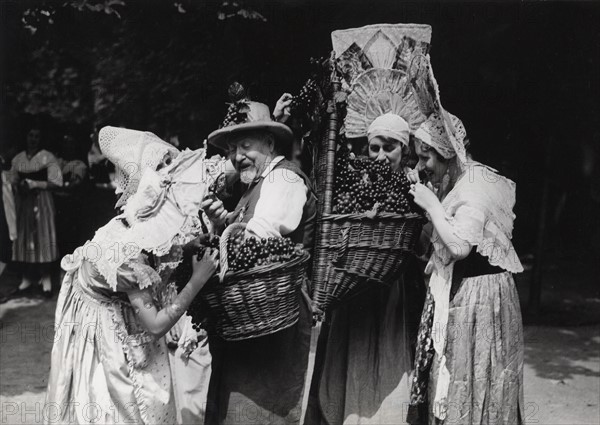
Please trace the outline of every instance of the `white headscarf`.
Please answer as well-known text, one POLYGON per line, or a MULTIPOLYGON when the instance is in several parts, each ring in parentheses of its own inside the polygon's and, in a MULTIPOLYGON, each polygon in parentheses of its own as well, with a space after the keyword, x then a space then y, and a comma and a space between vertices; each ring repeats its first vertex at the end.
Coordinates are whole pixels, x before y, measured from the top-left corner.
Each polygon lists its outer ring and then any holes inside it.
POLYGON ((376 118, 370 125, 367 131, 367 135, 369 142, 374 138, 382 136, 391 138, 400 141, 403 145, 408 146, 409 138, 409 125, 403 118, 398 115, 391 113, 386 113, 376 118))

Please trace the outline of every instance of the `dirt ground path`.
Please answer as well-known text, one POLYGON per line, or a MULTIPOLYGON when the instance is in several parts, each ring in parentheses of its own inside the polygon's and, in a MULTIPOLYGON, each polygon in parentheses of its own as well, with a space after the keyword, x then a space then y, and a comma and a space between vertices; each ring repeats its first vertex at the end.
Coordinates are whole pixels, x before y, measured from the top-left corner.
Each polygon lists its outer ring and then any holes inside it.
POLYGON ((52 347, 54 335, 54 312, 56 305, 56 300, 19 298, 0 305, 0 424, 33 424, 42 423, 44 399, 50 365, 50 354, 52 347))
MULTIPOLYGON (((547 425, 562 424, 600 424, 600 325, 579 327, 537 327, 530 326, 525 328, 525 404, 526 423, 547 425)), ((15 299, 0 305, 0 424, 35 424, 43 422, 45 393, 49 368, 50 353, 54 336, 53 329, 53 318, 56 301, 37 299, 15 299)))

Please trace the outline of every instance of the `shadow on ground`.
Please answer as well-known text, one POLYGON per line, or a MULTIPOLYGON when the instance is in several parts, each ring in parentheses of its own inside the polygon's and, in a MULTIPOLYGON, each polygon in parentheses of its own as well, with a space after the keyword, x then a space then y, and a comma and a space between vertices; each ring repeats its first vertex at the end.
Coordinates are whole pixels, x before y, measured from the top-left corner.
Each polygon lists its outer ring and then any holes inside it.
POLYGON ((539 377, 556 381, 564 381, 570 379, 575 379, 579 376, 593 376, 600 377, 599 369, 600 355, 600 325, 589 327, 547 328, 525 327, 525 363, 529 364, 539 377))

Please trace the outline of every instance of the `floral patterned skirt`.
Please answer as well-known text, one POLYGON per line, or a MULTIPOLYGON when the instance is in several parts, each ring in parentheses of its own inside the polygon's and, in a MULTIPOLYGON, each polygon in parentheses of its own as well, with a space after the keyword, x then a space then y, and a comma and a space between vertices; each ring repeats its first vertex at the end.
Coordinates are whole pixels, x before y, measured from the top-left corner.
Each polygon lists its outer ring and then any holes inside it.
MULTIPOLYGON (((450 373, 450 383, 447 401, 447 416, 443 422, 435 418, 431 410, 426 408, 428 419, 413 414, 409 419, 411 423, 494 424, 522 424, 523 414, 523 367, 524 355, 522 321, 519 300, 512 275, 506 272, 498 274, 480 276, 464 279, 458 291, 450 304, 446 349, 447 367, 450 373)), ((422 409, 435 393, 440 357, 433 350, 430 330, 435 320, 433 316, 433 298, 429 295, 424 308, 417 346, 416 369, 411 396, 412 414, 422 409)))

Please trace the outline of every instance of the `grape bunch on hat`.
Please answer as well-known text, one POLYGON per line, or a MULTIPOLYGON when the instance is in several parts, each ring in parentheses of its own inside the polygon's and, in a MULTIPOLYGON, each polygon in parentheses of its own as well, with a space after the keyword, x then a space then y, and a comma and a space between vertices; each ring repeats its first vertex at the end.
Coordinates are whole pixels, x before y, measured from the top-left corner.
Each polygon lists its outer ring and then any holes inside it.
POLYGON ((244 132, 260 130, 269 132, 275 136, 276 143, 280 143, 283 150, 291 146, 293 141, 293 134, 290 128, 284 124, 277 122, 273 120, 268 106, 262 103, 251 101, 242 85, 238 83, 233 83, 229 89, 229 94, 231 101, 227 114, 220 128, 212 132, 208 137, 208 142, 221 149, 227 151, 228 147, 228 142, 234 137, 244 132))

